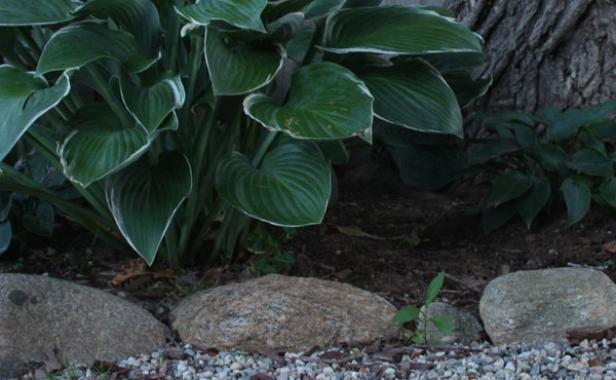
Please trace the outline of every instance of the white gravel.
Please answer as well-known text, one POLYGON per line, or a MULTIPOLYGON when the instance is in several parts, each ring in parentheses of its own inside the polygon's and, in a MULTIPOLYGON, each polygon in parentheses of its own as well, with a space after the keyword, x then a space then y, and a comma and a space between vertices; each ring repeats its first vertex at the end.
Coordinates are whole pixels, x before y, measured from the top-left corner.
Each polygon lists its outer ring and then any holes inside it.
POLYGON ((494 346, 484 343, 467 346, 452 346, 427 350, 416 346, 396 347, 337 348, 311 353, 287 353, 282 356, 271 353, 216 352, 212 350, 198 349, 190 345, 174 346, 138 357, 132 357, 101 369, 75 368, 56 374, 57 379, 90 379, 129 378, 156 379, 195 379, 300 380, 304 379, 325 380, 381 379, 561 379, 616 380, 616 339, 604 341, 583 341, 577 346, 555 344, 494 346))

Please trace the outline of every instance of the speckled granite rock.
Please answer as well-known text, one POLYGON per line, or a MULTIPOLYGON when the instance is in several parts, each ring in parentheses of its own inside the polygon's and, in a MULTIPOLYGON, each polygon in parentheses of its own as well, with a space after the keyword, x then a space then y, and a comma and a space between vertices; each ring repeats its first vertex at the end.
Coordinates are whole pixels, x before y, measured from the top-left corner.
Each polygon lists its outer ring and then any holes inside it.
POLYGON ((178 332, 182 340, 189 343, 199 343, 222 349, 235 348, 240 349, 307 350, 315 346, 323 347, 338 342, 365 342, 398 334, 398 327, 391 322, 397 309, 381 297, 345 284, 311 278, 302 278, 277 275, 269 275, 253 280, 227 285, 198 293, 185 300, 172 312, 173 326, 178 332))
POLYGON ((603 272, 582 268, 558 268, 552 269, 516 272, 495 279, 486 286, 480 302, 480 314, 486 331, 495 344, 518 342, 557 341, 566 339, 567 331, 580 329, 601 330, 616 326, 616 285, 603 272))
POLYGON ((148 352, 164 345, 166 341, 167 328, 142 308, 102 291, 64 281, 41 276, 14 274, 0 274, 0 379, 10 378, 30 368, 33 364, 42 362, 46 352, 57 348, 60 358, 69 363, 87 363, 95 360, 112 360, 148 352))
MULTIPOLYGON (((453 324, 454 328, 452 332, 447 334, 440 331, 432 324, 428 322, 427 331, 427 339, 429 344, 447 344, 479 341, 481 338, 482 327, 475 317, 469 313, 459 309, 452 305, 441 302, 432 302, 427 309, 427 319, 437 316, 447 316, 453 324)), ((421 320, 417 328, 423 331, 424 327, 421 320)), ((426 307, 422 308, 423 313, 426 307)))

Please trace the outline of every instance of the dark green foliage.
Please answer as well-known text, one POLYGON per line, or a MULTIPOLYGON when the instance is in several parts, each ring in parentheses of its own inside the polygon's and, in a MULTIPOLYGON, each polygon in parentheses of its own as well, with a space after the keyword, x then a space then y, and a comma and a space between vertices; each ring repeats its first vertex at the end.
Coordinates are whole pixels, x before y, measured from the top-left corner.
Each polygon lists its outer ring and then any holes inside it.
POLYGON ((521 113, 506 113, 490 115, 478 115, 485 125, 497 133, 498 138, 485 140, 471 147, 468 158, 469 166, 496 167, 501 173, 492 181, 492 187, 484 202, 482 224, 484 231, 491 232, 518 215, 530 229, 538 215, 551 204, 558 204, 562 201, 567 209, 569 226, 580 222, 590 209, 592 202, 604 207, 612 208, 616 207, 616 179, 614 175, 614 146, 611 140, 616 134, 616 124, 606 118, 616 107, 616 101, 610 101, 588 109, 578 109, 562 112, 554 107, 548 107, 534 115, 521 113))

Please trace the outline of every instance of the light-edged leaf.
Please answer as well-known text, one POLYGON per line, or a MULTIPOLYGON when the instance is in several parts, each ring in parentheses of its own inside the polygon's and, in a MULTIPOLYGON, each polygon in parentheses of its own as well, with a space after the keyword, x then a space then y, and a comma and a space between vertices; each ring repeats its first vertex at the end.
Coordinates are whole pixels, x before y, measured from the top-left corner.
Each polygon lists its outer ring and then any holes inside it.
POLYGON ((0 222, 0 255, 6 252, 10 247, 13 235, 12 232, 12 227, 10 221, 0 222))
POLYGON ((344 0, 313 0, 301 10, 305 16, 306 20, 314 19, 325 16, 329 14, 333 11, 341 8, 344 4, 344 0))
POLYGON ((63 74, 53 86, 49 87, 45 79, 19 69, 9 65, 0 65, 0 160, 4 159, 28 128, 48 111, 56 106, 70 91, 70 83, 67 75, 63 74))
POLYGON ((121 27, 129 32, 133 35, 148 54, 156 55, 161 32, 161 26, 157 8, 151 0, 90 0, 78 8, 75 13, 81 16, 93 16, 100 19, 105 19, 109 18, 117 22, 121 27))
POLYGON ((448 17, 444 17, 430 10, 414 7, 392 6, 373 8, 355 8, 343 9, 328 17, 325 29, 323 49, 336 53, 364 53, 417 55, 439 53, 482 52, 482 40, 465 26, 448 17))
POLYGON ((172 112, 180 108, 184 105, 186 94, 180 76, 164 78, 148 87, 132 83, 126 78, 120 80, 120 90, 123 102, 128 110, 139 123, 147 129, 150 134, 154 133, 168 116, 172 112))
POLYGON ((398 324, 402 324, 418 320, 420 311, 416 306, 412 305, 408 305, 401 308, 395 315, 393 321, 398 324))
POLYGON ((70 125, 74 130, 61 145, 59 152, 64 173, 70 180, 85 187, 121 169, 139 158, 148 149, 150 141, 146 130, 136 123, 131 128, 124 128, 119 120, 107 105, 99 104, 93 104, 81 108, 70 121, 70 125))
POLYGON ((149 265, 153 263, 162 241, 178 209, 191 192, 192 188, 192 177, 191 168, 185 156, 175 152, 168 152, 158 156, 158 162, 152 165, 146 156, 121 171, 107 179, 106 188, 107 201, 112 214, 120 231, 129 244, 149 265))
POLYGON ((264 86, 272 81, 283 67, 284 59, 284 53, 271 46, 259 46, 252 42, 247 42, 234 37, 230 34, 219 31, 213 28, 207 28, 205 39, 205 57, 215 95, 237 95, 252 92, 264 86))
POLYGON ((2 0, 0 3, 0 26, 27 26, 57 24, 71 20, 73 17, 71 13, 75 7, 73 2, 69 0, 2 0))
POLYGON ((592 148, 584 148, 574 154, 570 161, 567 163, 568 167, 577 172, 586 174, 591 176, 606 177, 614 177, 614 165, 611 159, 604 153, 592 148))
POLYGON ((53 34, 45 46, 38 63, 37 72, 41 74, 68 69, 75 69, 104 58, 114 59, 124 64, 130 72, 141 72, 151 66, 158 58, 150 58, 146 56, 135 37, 128 33, 120 30, 112 30, 100 24, 92 22, 85 22, 64 27, 53 34))
POLYGON ((549 201, 552 191, 550 181, 544 178, 536 178, 528 194, 516 202, 516 206, 517 210, 525 224, 530 229, 533 222, 549 201))
POLYGON ((183 17, 192 23, 198 25, 207 26, 213 21, 222 21, 242 29, 253 30, 259 32, 265 32, 265 28, 261 20, 261 15, 267 4, 267 0, 201 0, 196 3, 191 5, 176 7, 176 11, 183 17))
POLYGON ((436 328, 438 331, 444 334, 450 334, 454 329, 454 325, 452 321, 448 316, 443 315, 439 315, 431 318, 430 321, 436 328))
POLYGON ((247 115, 261 123, 265 127, 272 131, 281 131, 298 139, 329 140, 337 140, 355 136, 362 136, 371 131, 372 122, 373 98, 365 84, 347 69, 334 63, 323 62, 305 66, 294 73, 290 93, 286 103, 281 106, 277 104, 275 100, 263 94, 253 94, 244 99, 244 110, 247 115))
POLYGON ((496 207, 507 202, 518 198, 525 194, 533 185, 533 178, 517 170, 511 170, 496 178, 490 191, 486 198, 485 203, 486 207, 496 207))
POLYGON ((444 78, 455 93, 459 103, 462 107, 466 107, 479 98, 486 94, 493 82, 493 77, 477 78, 473 78, 468 72, 462 71, 453 71, 455 72, 450 72, 443 75, 444 78))
POLYGON ((296 227, 322 223, 331 193, 331 167, 323 157, 318 147, 312 143, 286 141, 267 152, 259 168, 252 165, 249 159, 240 153, 234 153, 221 161, 216 172, 216 184, 221 197, 232 205, 246 214, 259 220, 279 226, 296 227))
POLYGON ((424 305, 426 307, 434 301, 443 287, 445 278, 445 272, 439 272, 431 281, 428 286, 424 299, 424 305))
POLYGON ((455 94, 440 73, 424 60, 414 59, 398 66, 371 68, 359 77, 365 82, 375 99, 374 104, 374 110, 377 117, 399 126, 423 132, 451 134, 459 137, 463 137, 463 120, 461 111, 455 94))
POLYGON ((591 190, 587 184, 580 180, 570 177, 563 182, 561 188, 568 212, 568 225, 573 225, 581 221, 588 212, 590 208, 592 197, 591 190))

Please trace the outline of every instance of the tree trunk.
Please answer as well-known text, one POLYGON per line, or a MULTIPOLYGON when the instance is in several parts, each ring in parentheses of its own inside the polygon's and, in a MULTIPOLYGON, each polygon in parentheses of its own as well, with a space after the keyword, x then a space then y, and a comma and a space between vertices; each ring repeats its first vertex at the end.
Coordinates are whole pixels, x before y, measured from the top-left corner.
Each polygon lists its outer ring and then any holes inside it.
MULTIPOLYGON (((440 0, 442 4, 456 13, 461 21, 485 38, 487 62, 481 74, 491 74, 494 79, 493 87, 478 105, 478 109, 494 111, 515 110, 533 111, 547 105, 556 105, 563 108, 593 105, 616 97, 616 0, 440 0)), ((423 1, 419 3, 439 3, 439 0, 423 1)), ((407 0, 391 0, 389 2, 414 2, 407 0)))

